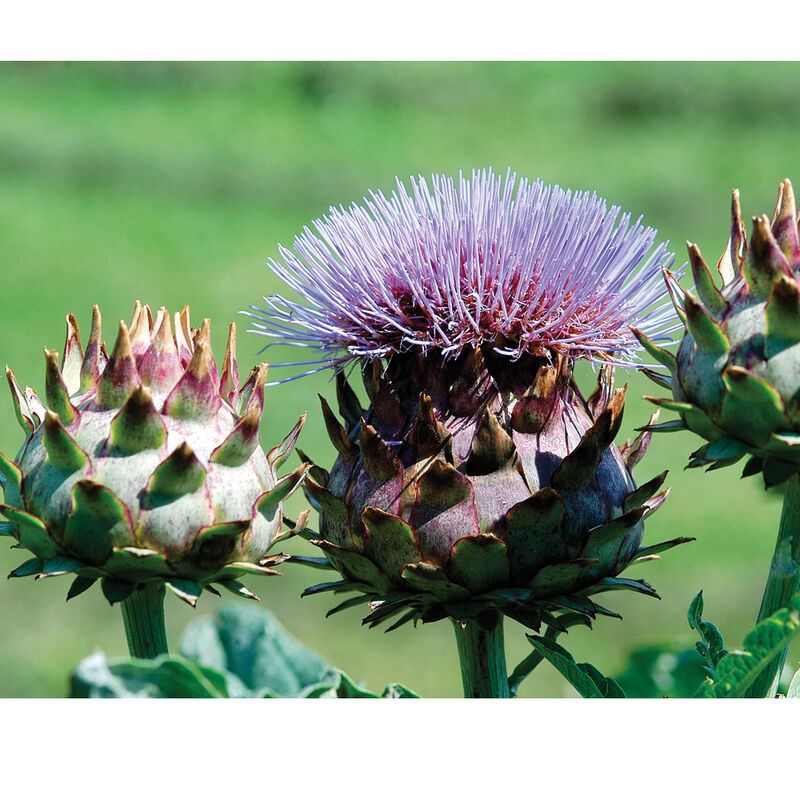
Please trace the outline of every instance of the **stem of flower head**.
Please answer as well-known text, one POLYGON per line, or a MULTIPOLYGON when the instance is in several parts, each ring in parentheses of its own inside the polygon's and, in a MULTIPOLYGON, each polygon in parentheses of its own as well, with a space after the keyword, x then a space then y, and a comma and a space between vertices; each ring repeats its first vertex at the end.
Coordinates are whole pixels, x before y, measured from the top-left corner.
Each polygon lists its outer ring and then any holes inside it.
MULTIPOLYGON (((770 616, 780 609, 789 606, 790 599, 800 588, 800 474, 795 474, 789 479, 785 490, 783 506, 777 541, 758 617, 759 622, 770 616)), ((781 654, 761 673, 748 690, 747 696, 757 698, 772 697, 776 695, 780 676, 788 651, 788 644, 781 654)))
POLYGON ((510 698, 510 694, 505 657, 502 615, 496 612, 488 619, 474 619, 462 626, 457 620, 453 621, 461 668, 464 696, 468 698, 510 698))
POLYGON ((136 658, 151 659, 168 652, 168 648, 164 617, 164 606, 165 588, 163 582, 155 581, 143 585, 135 590, 121 605, 126 635, 131 656, 136 658))

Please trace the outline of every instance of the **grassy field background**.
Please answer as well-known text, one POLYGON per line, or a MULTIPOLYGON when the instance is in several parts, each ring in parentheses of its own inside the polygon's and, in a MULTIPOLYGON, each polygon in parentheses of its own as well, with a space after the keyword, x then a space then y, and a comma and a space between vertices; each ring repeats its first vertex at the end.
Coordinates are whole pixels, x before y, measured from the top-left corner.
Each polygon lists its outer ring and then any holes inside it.
MULTIPOLYGON (((65 313, 74 311, 87 337, 92 303, 100 304, 109 338, 119 318, 129 318, 135 299, 176 309, 189 302, 195 322, 210 316, 215 350, 221 358, 228 322, 249 304, 280 288, 264 263, 308 221, 335 205, 359 199, 369 188, 391 189, 394 177, 492 167, 578 189, 592 189, 655 227, 685 262, 685 238, 697 242, 709 261, 716 260, 728 238, 730 190, 741 188, 744 217, 773 210, 778 181, 787 176, 799 180, 796 143, 800 114, 800 64, 516 64, 338 63, 253 64, 3 64, 0 75, 0 359, 13 367, 21 383, 44 388, 43 345, 62 350, 65 313)), ((697 540, 630 574, 653 582, 664 598, 614 597, 625 621, 601 620, 593 631, 571 633, 565 642, 579 661, 589 660, 609 675, 622 670, 629 649, 656 642, 693 643, 684 612, 698 588, 705 589, 706 613, 736 646, 754 621, 774 542, 781 497, 765 493, 756 479, 740 480, 737 467, 708 474, 682 469, 698 440, 688 433, 656 438, 637 472, 640 482, 669 467, 673 496, 646 527, 646 543, 687 534, 697 540)), ((361 628, 358 609, 325 620, 329 597, 298 599, 320 574, 288 564, 283 578, 253 579, 253 587, 289 630, 373 690, 400 681, 426 696, 459 696, 460 682, 452 631, 446 622, 386 634, 361 628)), ((64 696, 73 665, 96 648, 114 656, 127 653, 119 613, 94 590, 65 605, 67 579, 0 582, 0 696, 64 696)), ((305 410, 311 411, 301 445, 322 464, 333 460, 316 401, 316 392, 332 394, 325 376, 269 389, 262 433, 265 444, 277 442, 305 410)), ((205 594, 195 612, 174 598, 167 598, 168 633, 174 646, 184 625, 222 602, 205 594)), ((623 438, 651 412, 641 397, 655 388, 637 375, 618 376, 630 383, 623 438)), ((523 696, 573 696, 559 675, 544 664, 523 687, 523 696)), ((23 439, 5 391, 0 399, 0 450, 13 457, 23 439)), ((244 334, 245 320, 240 318, 239 367, 247 373, 264 341, 244 334)), ((510 623, 506 633, 509 668, 529 652, 521 627, 510 623)), ((25 558, 2 547, 0 569, 5 575, 25 558)))

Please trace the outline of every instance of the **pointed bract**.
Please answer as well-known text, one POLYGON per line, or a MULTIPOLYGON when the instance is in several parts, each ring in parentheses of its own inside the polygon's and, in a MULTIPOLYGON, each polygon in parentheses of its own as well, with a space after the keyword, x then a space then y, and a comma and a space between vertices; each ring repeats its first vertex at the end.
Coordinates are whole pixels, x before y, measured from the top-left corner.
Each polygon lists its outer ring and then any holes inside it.
POLYGON ((255 504, 256 511, 268 520, 271 521, 277 518, 282 502, 297 490, 307 475, 311 465, 304 463, 290 474, 282 479, 271 489, 262 494, 257 500, 255 504))
POLYGON ((234 428, 228 436, 212 453, 210 457, 211 462, 231 467, 238 467, 248 461, 259 444, 260 410, 254 406, 239 419, 234 428))
POLYGON ((432 398, 422 392, 419 397, 419 403, 418 412, 409 435, 409 439, 421 457, 435 456, 441 453, 447 453, 447 448, 451 443, 452 437, 445 427, 437 420, 433 410, 432 398))
POLYGON ((83 354, 77 322, 73 314, 66 314, 66 326, 67 330, 63 356, 60 373, 69 395, 77 393, 80 388, 80 377, 83 354))
POLYGON ((200 568, 216 572, 226 564, 242 536, 250 527, 252 519, 241 520, 221 523, 202 528, 198 533, 191 552, 190 557, 200 568))
POLYGON ((721 327, 695 297, 690 293, 686 291, 685 298, 686 322, 687 328, 692 336, 699 350, 710 355, 722 355, 728 351, 730 344, 721 327))
MULTIPOLYGON (((293 428, 280 444, 270 450, 267 454, 267 460, 274 470, 278 469, 283 465, 290 455, 295 446, 301 431, 306 421, 307 416, 304 412, 300 417, 298 421, 293 428)), ((298 448, 298 453, 304 462, 310 462, 298 448)))
POLYGON ((800 263, 800 241, 798 237, 797 211, 794 192, 790 181, 787 177, 781 185, 782 188, 771 228, 774 237, 789 264, 795 264, 800 263))
POLYGON ((342 371, 336 373, 336 388, 337 400, 340 413, 349 426, 353 426, 357 425, 363 413, 363 409, 357 396, 345 377, 342 371))
POLYGON ((731 234, 729 242, 730 264, 730 273, 721 271, 724 285, 730 284, 742 273, 747 250, 746 229, 742 218, 739 191, 735 188, 732 193, 732 200, 731 204, 732 216, 731 234))
POLYGON ((671 370, 676 364, 675 356, 668 351, 659 347, 654 343, 639 330, 632 327, 631 330, 650 356, 656 359, 659 363, 671 370))
POLYGON ((770 295, 774 283, 782 274, 792 276, 787 261, 772 233, 767 215, 753 218, 753 230, 747 257, 743 269, 743 273, 749 289, 752 295, 760 299, 765 299, 770 295))
POLYGON ((678 282, 676 277, 669 269, 664 269, 663 274, 673 306, 679 317, 683 320, 685 319, 685 310, 684 306, 685 298, 685 292, 678 282))
POLYGON ((346 459, 354 459, 357 453, 357 448, 350 440, 345 429, 334 414, 326 400, 322 395, 318 395, 321 406, 323 418, 330 441, 339 453, 346 459))
POLYGON ((765 347, 765 354, 767 358, 771 358, 786 349, 800 343, 800 287, 795 279, 782 275, 775 283, 765 309, 766 330, 767 336, 765 347))
POLYGON ((150 344, 137 359, 138 370, 143 383, 155 392, 164 392, 170 390, 180 378, 183 372, 180 362, 171 326, 170 317, 163 306, 159 311, 155 324, 157 326, 154 330, 150 344))
POLYGON ((196 456, 187 442, 183 442, 157 467, 149 479, 145 490, 147 499, 146 505, 150 508, 154 505, 172 501, 186 494, 194 493, 203 485, 206 474, 206 470, 196 456))
POLYGON ((77 415, 77 411, 70 401, 70 393, 62 378, 58 363, 58 353, 45 348, 46 366, 46 398, 48 408, 57 414, 65 426, 71 424, 77 415))
POLYGON ((42 443, 46 452, 48 462, 59 469, 70 472, 75 472, 84 468, 89 462, 87 454, 81 449, 62 424, 59 416, 51 411, 47 411, 45 416, 42 443))
POLYGON ((14 405, 15 414, 19 423, 26 435, 32 432, 37 426, 28 404, 27 398, 20 388, 12 370, 6 365, 6 375, 9 385, 14 405))
POLYGON ((129 328, 129 335, 131 342, 131 349, 135 357, 141 357, 151 345, 151 320, 149 314, 149 307, 143 308, 141 303, 137 299, 129 328))
POLYGON ((513 439, 510 435, 503 430, 494 413, 487 409, 483 413, 472 443, 470 455, 464 466, 465 473, 472 475, 485 475, 501 469, 509 465, 516 456, 516 450, 513 439))
POLYGON ((129 513, 122 502, 107 488, 90 480, 77 481, 72 491, 73 510, 66 524, 63 543, 66 548, 77 555, 84 563, 101 566, 111 557, 115 546, 122 547, 135 544, 132 521, 129 513))
POLYGON ((236 403, 240 386, 239 379, 238 367, 236 359, 236 326, 234 322, 230 324, 228 339, 220 377, 220 386, 219 390, 222 397, 232 404, 236 403))
POLYGON ((91 329, 80 371, 80 393, 86 393, 94 389, 106 364, 106 359, 102 349, 102 326, 100 308, 96 305, 93 307, 91 329))
POLYGON ((170 393, 164 405, 164 413, 178 419, 210 420, 219 409, 221 402, 216 381, 211 369, 213 362, 210 348, 202 339, 196 342, 193 356, 184 374, 170 393))
POLYGON ((253 367, 249 376, 239 393, 238 410, 240 414, 245 413, 252 405, 256 405, 263 413, 264 405, 264 388, 269 366, 268 361, 253 367))
POLYGON ((165 443, 167 436, 167 427, 156 409, 149 389, 139 385, 132 393, 120 411, 111 422, 110 443, 114 448, 128 454, 134 454, 147 450, 158 449, 165 443))
POLYGON ((100 408, 107 409, 120 408, 126 401, 141 382, 131 347, 129 333, 124 321, 120 321, 119 331, 113 351, 101 375, 97 385, 97 403, 100 408))
POLYGON ((362 418, 360 444, 360 453, 366 471, 373 480, 384 483, 402 474, 403 470, 401 462, 392 452, 386 443, 372 426, 367 424, 362 418))
POLYGON ((715 285, 709 269, 702 257, 697 245, 687 241, 687 245, 693 277, 695 282, 695 289, 705 307, 713 314, 719 314, 725 306, 724 298, 715 285))

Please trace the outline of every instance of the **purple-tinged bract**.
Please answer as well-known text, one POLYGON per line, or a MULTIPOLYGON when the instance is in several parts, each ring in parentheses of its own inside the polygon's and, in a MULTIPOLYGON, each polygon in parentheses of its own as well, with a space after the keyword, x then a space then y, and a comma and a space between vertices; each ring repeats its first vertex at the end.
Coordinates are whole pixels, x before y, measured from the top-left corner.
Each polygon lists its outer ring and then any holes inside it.
POLYGON ((259 443, 259 424, 263 411, 267 364, 257 366, 241 385, 235 355, 235 326, 231 325, 225 358, 219 371, 211 353, 209 320, 198 329, 191 328, 188 306, 173 318, 161 307, 154 320, 148 307, 137 303, 130 328, 122 321, 110 356, 101 338, 100 310, 95 305, 91 333, 84 351, 74 316, 67 316, 67 339, 60 367, 55 351, 45 350, 47 366, 43 401, 29 387, 23 392, 11 370, 6 369, 17 416, 27 438, 13 463, 0 453, 0 476, 6 497, 0 511, 8 520, 0 531, 17 539, 34 556, 12 572, 11 576, 77 574, 67 597, 78 595, 100 578, 104 594, 112 603, 124 600, 142 585, 161 581, 191 605, 211 583, 243 596, 256 597, 238 581, 247 574, 276 574, 272 567, 284 557, 265 555, 281 533, 282 501, 303 481, 308 464, 279 481, 276 472, 292 450, 305 416, 281 444, 265 454, 259 443))
POLYGON ((640 345, 628 328, 633 320, 659 338, 678 325, 660 274, 673 257, 660 245, 652 253, 655 231, 634 225, 594 195, 574 194, 535 183, 500 180, 489 172, 456 181, 443 177, 413 181, 411 195, 400 185, 390 199, 374 192, 364 207, 335 211, 301 236, 273 269, 304 298, 301 304, 270 297, 257 331, 284 343, 322 350, 318 368, 335 367, 340 421, 323 398, 322 409, 328 435, 340 455, 330 472, 314 465, 304 487, 320 515, 319 537, 314 540, 344 580, 316 585, 307 593, 356 591, 335 610, 368 601, 370 625, 397 617, 392 626, 451 617, 463 623, 501 612, 536 630, 543 623, 560 628, 610 612, 591 598, 597 593, 624 588, 655 595, 647 582, 616 577, 632 562, 649 558, 684 539, 642 548, 643 519, 663 504, 665 472, 637 489, 631 470, 647 449, 648 433, 619 449, 612 444, 621 424, 625 391, 613 389, 613 366, 635 364, 640 345), (601 362, 597 390, 585 401, 571 376, 578 357, 601 362), (345 377, 348 361, 360 365, 370 406, 365 410, 345 377))

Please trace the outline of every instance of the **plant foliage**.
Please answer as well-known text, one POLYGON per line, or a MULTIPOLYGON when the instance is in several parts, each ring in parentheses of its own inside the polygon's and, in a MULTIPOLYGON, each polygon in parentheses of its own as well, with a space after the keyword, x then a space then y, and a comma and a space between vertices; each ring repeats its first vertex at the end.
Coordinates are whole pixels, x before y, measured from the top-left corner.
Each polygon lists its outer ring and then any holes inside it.
MULTIPOLYGON (((742 650, 725 651, 721 646, 721 634, 718 641, 719 649, 709 647, 708 656, 713 663, 713 673, 706 679, 697 692, 698 696, 709 698, 742 698, 758 676, 779 655, 800 630, 800 592, 791 598, 791 607, 780 609, 774 614, 759 623, 745 636, 742 650), (721 653, 715 662, 712 653, 721 653)), ((690 608, 690 624, 692 624, 692 612, 695 611, 695 621, 700 624, 702 609, 702 601, 697 605, 698 595, 690 608)), ((790 688, 789 695, 793 696, 799 689, 794 679, 790 688)), ((698 642, 698 651, 702 652, 698 642)))
POLYGON ((557 669, 579 693, 583 698, 624 698, 625 694, 619 685, 614 680, 603 675, 593 665, 586 663, 577 664, 571 654, 555 642, 539 636, 529 635, 527 637, 534 649, 557 669))
POLYGON ((241 605, 221 608, 216 617, 208 617, 192 623, 183 635, 182 655, 165 655, 151 661, 134 659, 107 659, 103 653, 96 653, 82 660, 71 677, 71 697, 90 698, 172 697, 213 698, 276 698, 283 697, 380 698, 410 698, 418 696, 402 685, 391 684, 380 695, 365 689, 340 670, 331 667, 316 653, 291 636, 271 614, 241 605))

